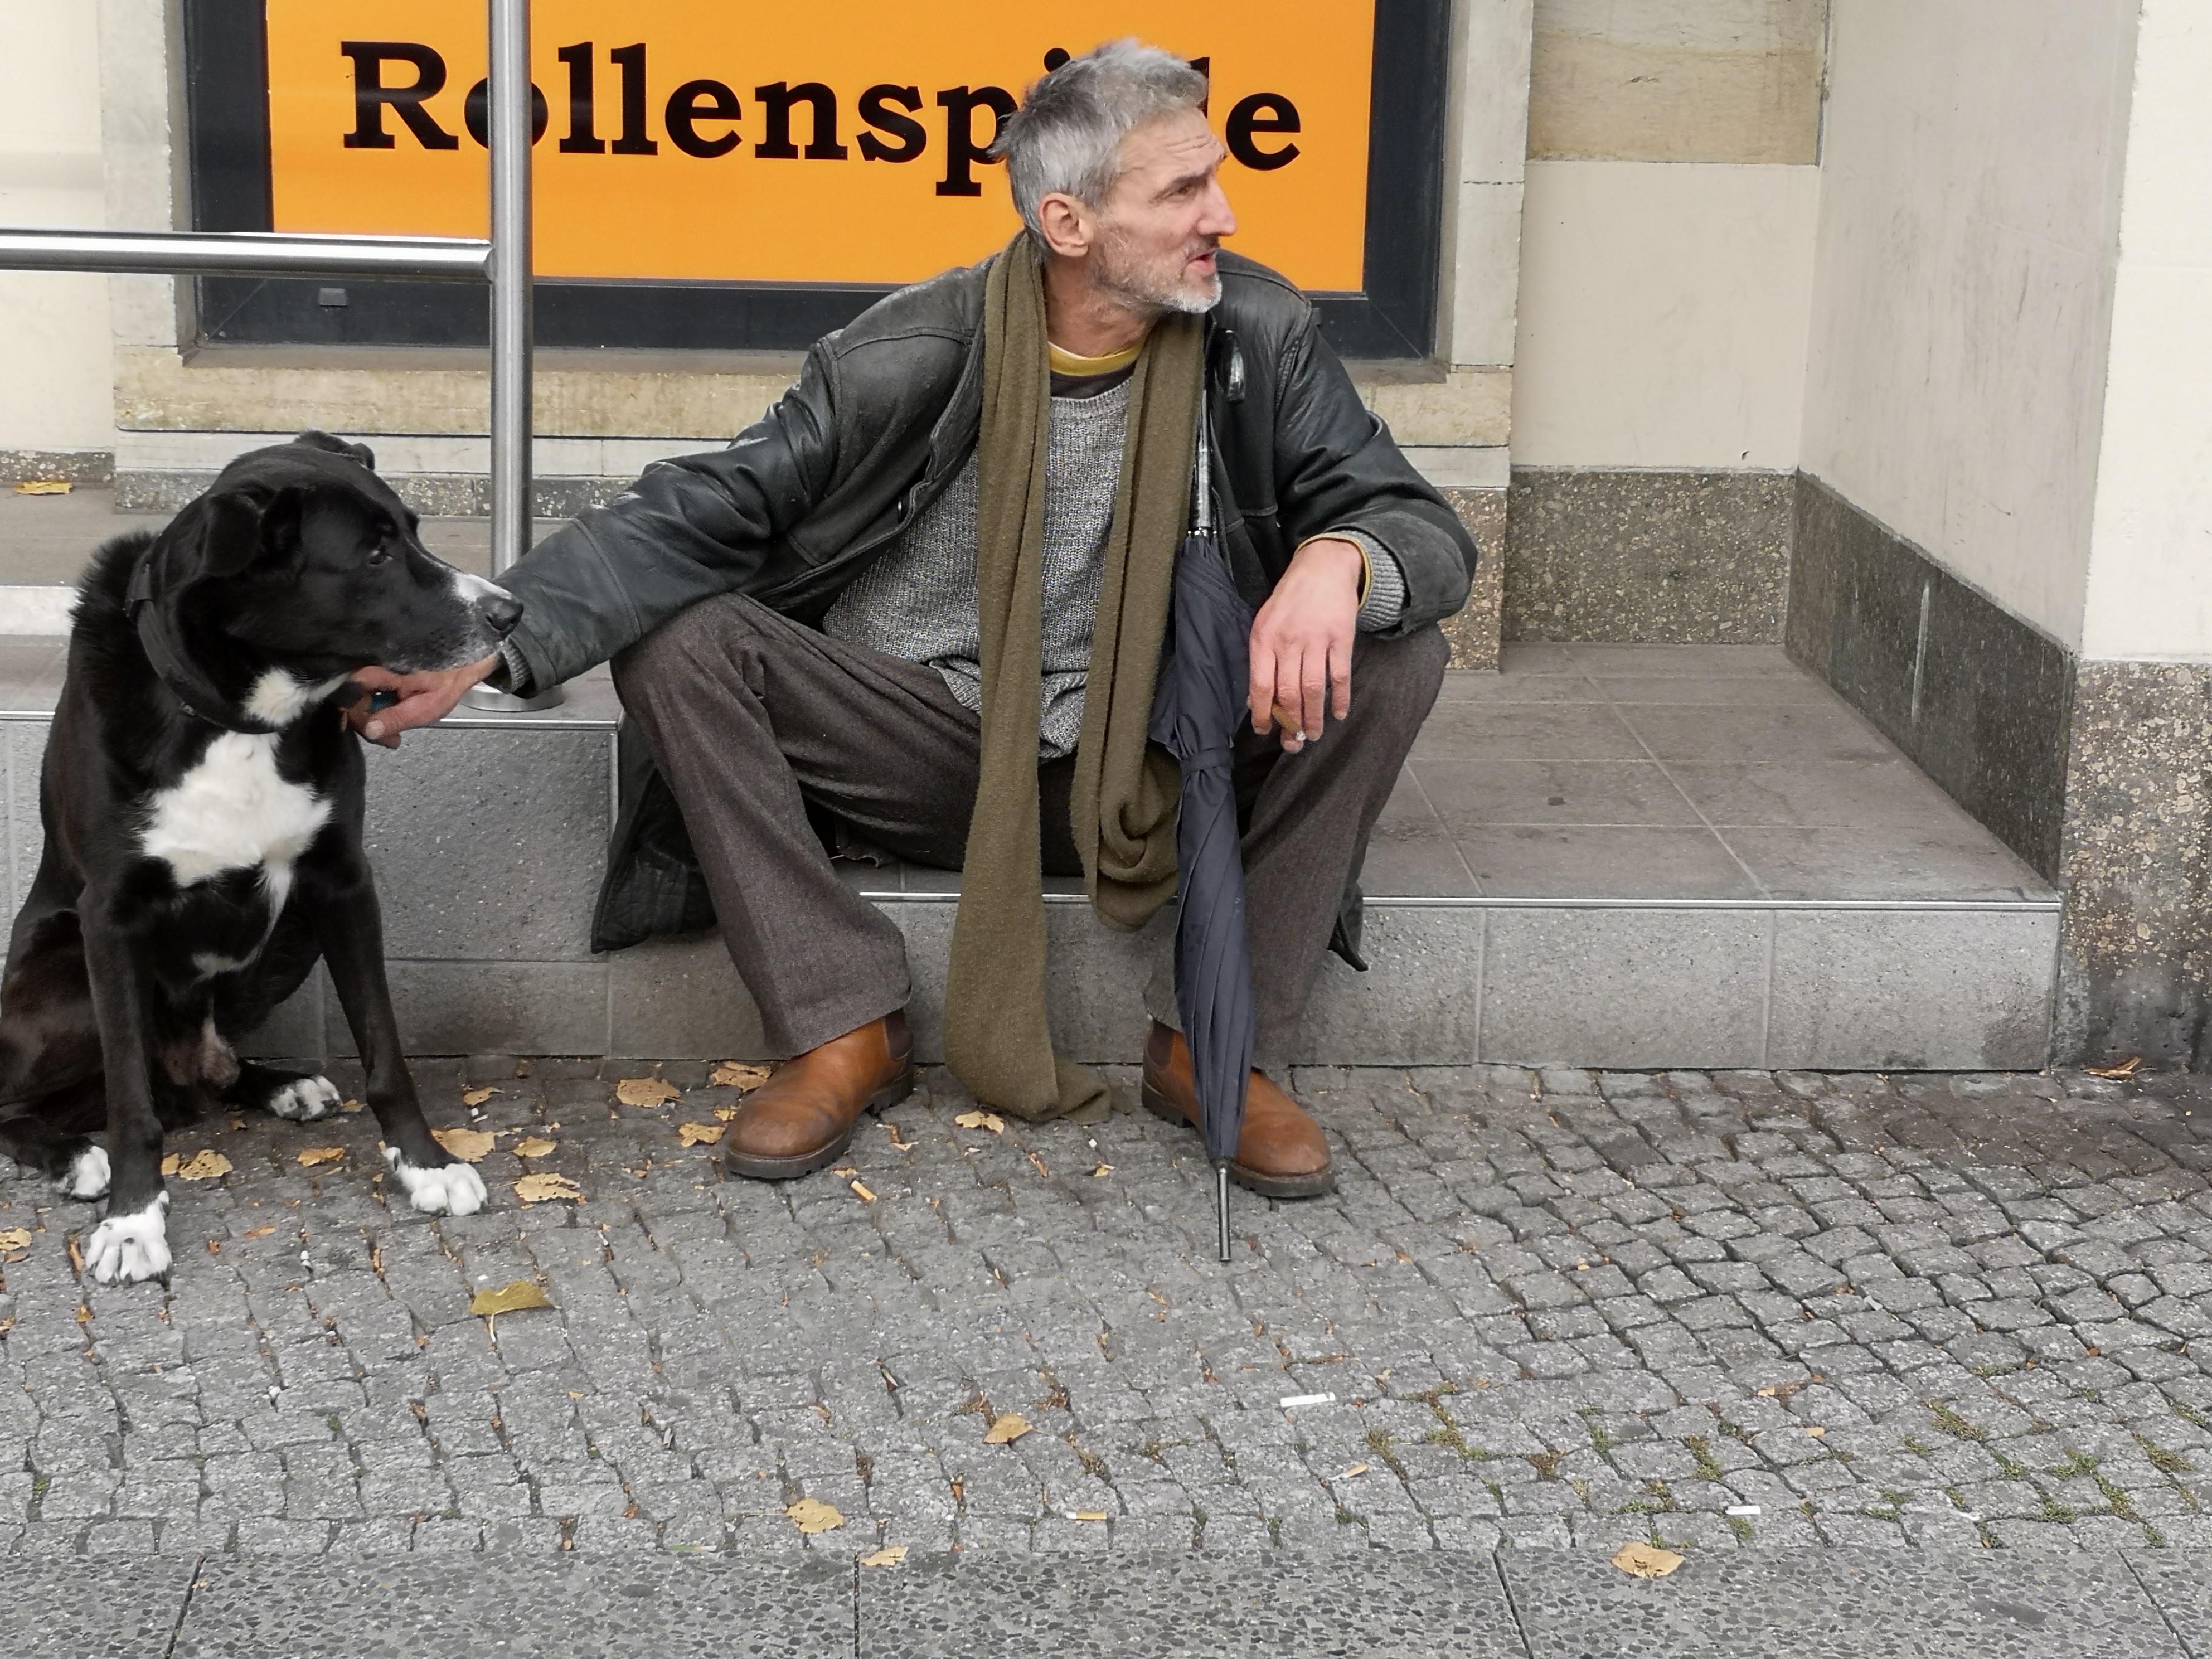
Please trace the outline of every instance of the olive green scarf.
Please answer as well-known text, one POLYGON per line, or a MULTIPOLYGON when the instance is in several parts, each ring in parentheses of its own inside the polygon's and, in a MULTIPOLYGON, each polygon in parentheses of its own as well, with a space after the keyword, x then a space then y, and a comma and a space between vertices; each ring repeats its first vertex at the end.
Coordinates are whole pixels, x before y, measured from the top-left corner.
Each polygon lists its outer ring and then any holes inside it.
MULTIPOLYGON (((984 374, 978 447, 977 578, 981 625, 981 731, 979 780, 954 930, 944 1018, 947 1063, 981 1103, 1030 1120, 1048 1118, 1103 1102, 1106 1086, 1094 1073, 1054 1055, 1045 1006, 1046 915, 1042 887, 1037 776, 1042 671, 1041 601, 1050 388, 1042 270, 1023 235, 994 259, 983 301, 984 374)), ((1146 741, 1154 682, 1169 612, 1174 562, 1188 520, 1203 340, 1200 318, 1173 313, 1157 322, 1133 369, 1120 483, 1106 541, 1070 813, 1094 909, 1117 927, 1139 927, 1171 895, 1175 881, 1174 821, 1180 776, 1174 759, 1146 741)))

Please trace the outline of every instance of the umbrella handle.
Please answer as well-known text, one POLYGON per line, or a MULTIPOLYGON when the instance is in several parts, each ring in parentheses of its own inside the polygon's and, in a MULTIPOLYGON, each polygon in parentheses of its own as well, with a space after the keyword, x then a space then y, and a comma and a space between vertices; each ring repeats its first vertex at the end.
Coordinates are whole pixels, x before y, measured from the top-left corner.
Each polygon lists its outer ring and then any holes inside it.
POLYGON ((1231 1261, 1231 1243, 1229 1214, 1229 1167, 1226 1159, 1216 1163, 1217 1187, 1217 1209, 1219 1259, 1224 1265, 1231 1261))

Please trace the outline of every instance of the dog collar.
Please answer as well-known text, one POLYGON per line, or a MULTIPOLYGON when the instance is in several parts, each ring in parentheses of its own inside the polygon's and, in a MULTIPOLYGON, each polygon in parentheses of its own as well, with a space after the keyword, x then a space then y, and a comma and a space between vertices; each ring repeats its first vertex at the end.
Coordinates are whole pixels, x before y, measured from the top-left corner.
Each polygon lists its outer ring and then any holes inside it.
POLYGON ((160 680, 180 702, 187 714, 229 732, 265 735, 279 729, 231 703, 183 653, 170 632, 163 608, 153 603, 151 549, 138 562, 125 599, 126 617, 134 623, 140 644, 160 680))

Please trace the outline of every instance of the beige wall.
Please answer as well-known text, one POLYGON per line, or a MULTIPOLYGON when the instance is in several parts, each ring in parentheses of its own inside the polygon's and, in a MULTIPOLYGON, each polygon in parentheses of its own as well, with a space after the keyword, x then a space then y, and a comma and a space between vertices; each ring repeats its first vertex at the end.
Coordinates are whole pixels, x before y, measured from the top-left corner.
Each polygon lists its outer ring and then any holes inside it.
MULTIPOLYGON (((95 226, 103 224, 97 13, 85 0, 43 4, 15 0, 0 8, 0 223, 95 226)), ((0 272, 0 450, 106 448, 112 430, 109 330, 106 283, 96 276, 0 272)))
POLYGON ((2132 94, 2109 360, 2081 649, 2089 658, 2212 659, 2212 16, 2200 0, 2144 0, 2132 94))
POLYGON ((2079 645, 2095 486, 2123 153, 2137 0, 1834 0, 1801 465, 2013 611, 2070 646, 2079 645))
POLYGON ((1789 470, 1796 464, 1818 175, 1812 167, 1532 161, 1528 167, 1512 424, 1515 463, 1541 466, 1789 470))

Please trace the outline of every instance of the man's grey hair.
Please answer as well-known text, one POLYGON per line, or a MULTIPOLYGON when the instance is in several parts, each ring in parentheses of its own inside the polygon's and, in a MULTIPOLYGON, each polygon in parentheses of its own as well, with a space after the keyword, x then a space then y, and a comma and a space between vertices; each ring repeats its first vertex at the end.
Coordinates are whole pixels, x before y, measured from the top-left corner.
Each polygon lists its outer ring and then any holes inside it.
POLYGON ((1121 173, 1120 144, 1127 132, 1154 119, 1200 106, 1207 95, 1207 77, 1170 52, 1126 39, 1099 46, 1033 82, 993 149, 1006 163, 1014 204, 1042 252, 1044 245, 1037 211, 1043 195, 1065 192, 1094 207, 1103 205, 1121 173))

